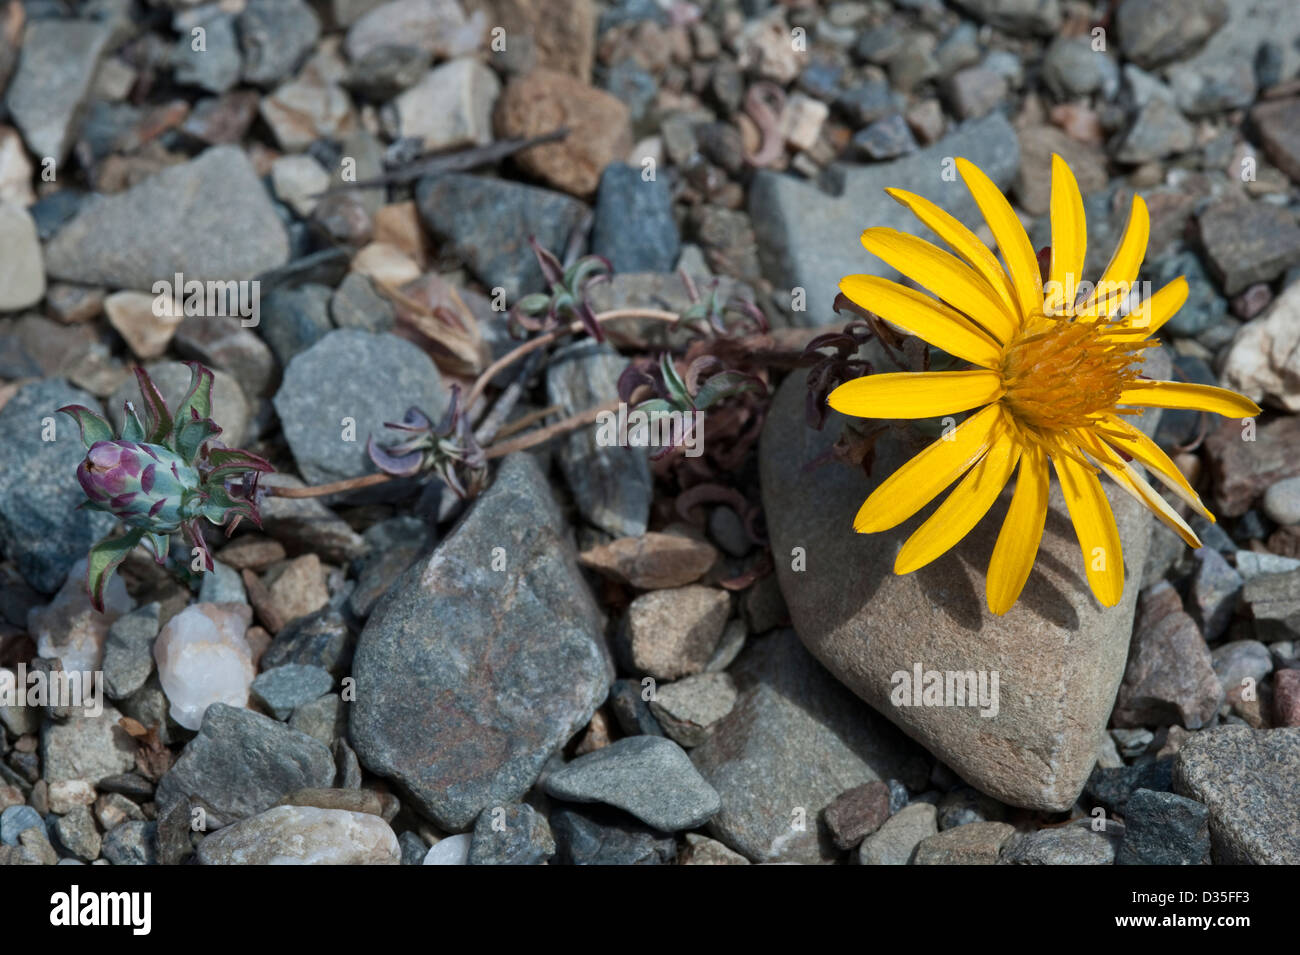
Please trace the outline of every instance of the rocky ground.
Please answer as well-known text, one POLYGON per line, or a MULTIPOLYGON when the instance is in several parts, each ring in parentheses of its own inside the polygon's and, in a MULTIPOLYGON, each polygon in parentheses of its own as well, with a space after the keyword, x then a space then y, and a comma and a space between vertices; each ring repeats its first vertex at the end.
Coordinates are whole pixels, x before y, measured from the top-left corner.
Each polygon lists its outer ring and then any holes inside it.
MULTIPOLYGON (((9 670, 102 670, 107 702, 97 717, 70 707, 0 707, 0 861, 8 863, 674 863, 1048 864, 1300 862, 1300 262, 1300 13, 1292 0, 789 0, 387 0, 6 0, 0 11, 0 663, 9 670), (866 226, 918 229, 882 188, 917 190, 973 223, 975 209, 943 161, 966 155, 1008 192, 1038 247, 1047 245, 1051 153, 1067 158, 1086 196, 1089 276, 1101 274, 1137 192, 1153 213, 1145 280, 1186 276, 1191 292, 1151 368, 1240 390, 1267 408, 1254 426, 1177 411, 1146 422, 1219 516, 1194 552, 1128 500, 1113 497, 1129 570, 1124 602, 1104 611, 1089 594, 1060 499, 1024 598, 1004 619, 984 609, 982 574, 998 523, 986 519, 955 553, 906 578, 890 574, 896 535, 854 536, 850 520, 870 486, 861 469, 829 456, 840 426, 808 427, 800 352, 812 335, 845 324, 832 308, 841 275, 884 268, 856 242, 866 226), (694 291, 755 302, 774 329, 731 354, 772 388, 710 413, 702 458, 651 461, 645 450, 602 446, 587 427, 493 461, 488 490, 466 506, 433 479, 320 498, 267 497, 263 528, 217 539, 217 570, 189 581, 134 553, 95 614, 83 590, 81 557, 114 521, 76 508, 81 445, 65 421, 48 441, 54 408, 77 402, 121 418, 140 362, 175 402, 194 358, 216 368, 215 415, 227 442, 270 458, 276 487, 328 483, 372 471, 364 442, 414 404, 435 417, 514 345, 504 305, 546 288, 529 236, 568 262, 589 251, 612 262, 613 278, 589 289, 592 308, 690 309, 694 291), (889 674, 924 667, 1000 672, 1001 712, 891 706, 889 674), (156 314, 157 283, 259 280, 259 320, 156 314), (563 128, 568 136, 520 151, 512 142, 563 128)), ((468 413, 521 434, 615 397, 624 367, 664 346, 651 324, 631 322, 600 344, 582 336, 497 375, 468 413)), ((906 434, 878 441, 873 480, 897 465, 906 434)))

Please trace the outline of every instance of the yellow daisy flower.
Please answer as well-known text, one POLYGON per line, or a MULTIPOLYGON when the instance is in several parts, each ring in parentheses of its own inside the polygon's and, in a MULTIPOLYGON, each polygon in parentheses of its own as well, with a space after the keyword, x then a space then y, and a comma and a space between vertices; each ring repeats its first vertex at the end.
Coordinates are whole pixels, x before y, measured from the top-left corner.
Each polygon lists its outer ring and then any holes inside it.
POLYGON ((956 256, 918 238, 887 228, 870 228, 861 236, 864 247, 938 298, 873 275, 845 276, 839 288, 851 301, 974 367, 970 370, 875 374, 842 384, 828 397, 831 408, 852 416, 887 419, 929 418, 980 409, 895 471, 864 502, 853 523, 858 533, 882 532, 906 521, 960 477, 960 483, 906 541, 895 560, 895 573, 905 574, 927 565, 961 540, 984 516, 1018 468, 1017 484, 987 570, 986 596, 990 611, 1002 615, 1015 603, 1031 571, 1044 528, 1048 504, 1049 460, 1057 475, 1079 541, 1091 590, 1105 607, 1118 604, 1125 585, 1119 533, 1097 474, 1102 470, 1170 526, 1192 547, 1201 546, 1196 534, 1130 462, 1138 462, 1203 517, 1215 520, 1166 453, 1124 418, 1146 407, 1198 410, 1236 417, 1256 416, 1261 410, 1247 398, 1219 387, 1144 379, 1139 373, 1143 349, 1159 343, 1151 337, 1187 300, 1187 282, 1179 277, 1125 313, 1148 241, 1149 219, 1144 201, 1136 196, 1116 252, 1094 289, 1082 285, 1087 233, 1082 200, 1074 175, 1060 156, 1053 156, 1051 202, 1052 245, 1046 285, 1030 240, 1006 198, 980 169, 960 157, 956 165, 992 232, 1006 266, 965 225, 923 197, 897 189, 886 190, 950 245, 956 256))

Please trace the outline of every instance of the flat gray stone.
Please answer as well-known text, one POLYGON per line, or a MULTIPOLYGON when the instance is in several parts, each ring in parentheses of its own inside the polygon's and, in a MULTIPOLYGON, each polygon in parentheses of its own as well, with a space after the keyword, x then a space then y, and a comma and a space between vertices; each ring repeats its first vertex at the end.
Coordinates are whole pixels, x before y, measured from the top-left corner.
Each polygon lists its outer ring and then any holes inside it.
POLYGON ((376 471, 365 450, 367 440, 372 434, 381 445, 400 439, 400 433, 383 427, 385 422, 400 422, 409 406, 417 406, 436 423, 441 418, 450 397, 431 358, 414 344, 389 334, 376 334, 353 329, 338 329, 327 334, 315 344, 292 359, 273 402, 301 475, 314 485, 376 471), (350 418, 354 427, 349 431, 343 421, 350 418))
POLYGON ((884 822, 879 830, 864 839, 858 851, 858 862, 862 865, 907 865, 911 863, 921 842, 937 833, 937 813, 934 805, 927 803, 915 803, 904 807, 884 822))
POLYGON ((674 742, 658 736, 634 736, 617 741, 574 760, 546 777, 543 787, 555 798, 578 802, 600 802, 623 809, 657 830, 669 832, 696 828, 713 816, 721 806, 718 793, 702 778, 683 749, 674 742))
POLYGON ((124 192, 92 199, 46 245, 46 270, 51 277, 85 284, 151 291, 155 281, 173 282, 175 273, 182 273, 185 280, 222 281, 249 280, 288 261, 289 247, 287 233, 248 157, 236 146, 212 147, 191 161, 165 169, 124 192))
POLYGON ((504 459, 493 483, 428 560, 418 562, 400 578, 372 614, 359 640, 352 671, 357 699, 350 707, 350 739, 367 768, 401 786, 418 809, 449 831, 465 831, 485 808, 518 801, 535 783, 547 758, 583 727, 606 697, 613 672, 604 648, 601 617, 577 566, 567 527, 533 458, 521 453, 504 459), (494 569, 494 559, 504 555, 504 570, 494 569))
POLYGON ((53 18, 32 20, 27 26, 16 71, 10 83, 6 97, 8 111, 21 131, 29 149, 38 162, 49 156, 61 165, 76 134, 85 102, 91 90, 99 61, 113 34, 107 24, 92 21, 53 18))
POLYGON ((158 785, 156 799, 162 816, 174 805, 188 800, 190 805, 205 809, 208 830, 215 829, 268 810, 289 794, 305 788, 328 788, 333 784, 336 770, 333 758, 326 745, 262 714, 217 703, 207 708, 199 731, 158 785))
POLYGON ((120 617, 110 626, 105 644, 103 663, 105 689, 110 698, 120 699, 130 696, 143 686, 153 671, 154 665, 152 647, 159 630, 160 604, 154 601, 120 617))

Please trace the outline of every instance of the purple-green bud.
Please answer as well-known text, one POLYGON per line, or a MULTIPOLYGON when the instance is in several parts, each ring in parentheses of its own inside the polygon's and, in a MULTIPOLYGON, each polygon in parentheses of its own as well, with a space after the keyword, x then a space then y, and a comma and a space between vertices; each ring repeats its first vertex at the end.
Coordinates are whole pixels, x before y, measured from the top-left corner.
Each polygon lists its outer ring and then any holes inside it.
POLYGON ((195 515, 188 513, 187 500, 200 485, 200 474, 177 454, 160 445, 115 440, 95 442, 77 469, 77 477, 88 499, 129 524, 165 534, 179 529, 182 521, 195 515))

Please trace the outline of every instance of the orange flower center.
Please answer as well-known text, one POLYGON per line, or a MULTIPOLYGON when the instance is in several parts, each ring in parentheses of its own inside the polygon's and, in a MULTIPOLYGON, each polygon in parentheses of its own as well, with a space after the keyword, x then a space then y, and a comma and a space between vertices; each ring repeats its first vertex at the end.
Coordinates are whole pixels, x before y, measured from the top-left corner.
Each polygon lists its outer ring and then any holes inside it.
POLYGON ((1120 323, 1039 316, 1005 349, 1001 372, 1006 392, 1001 400, 1022 424, 1039 430, 1060 431, 1087 426, 1101 413, 1113 411, 1123 389, 1137 378, 1142 359, 1141 350, 1154 342, 1142 340, 1146 329, 1127 329, 1120 323))

